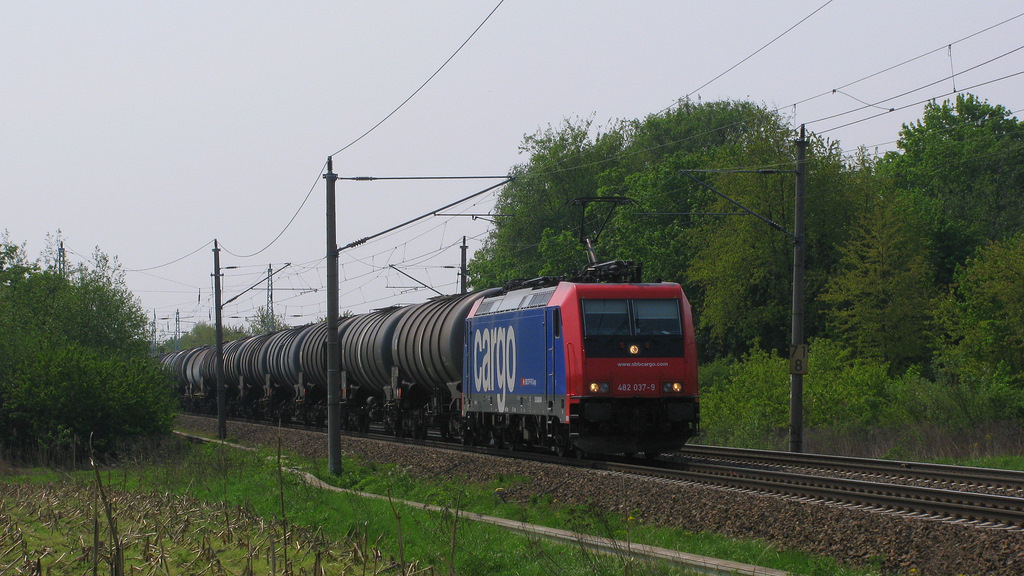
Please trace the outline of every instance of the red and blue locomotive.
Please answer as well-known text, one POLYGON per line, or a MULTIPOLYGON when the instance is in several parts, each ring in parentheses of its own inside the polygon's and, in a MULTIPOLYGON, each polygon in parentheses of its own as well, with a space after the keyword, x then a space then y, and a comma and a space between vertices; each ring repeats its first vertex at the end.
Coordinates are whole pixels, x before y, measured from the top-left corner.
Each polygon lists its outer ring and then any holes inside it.
POLYGON ((679 448, 697 432, 699 416, 696 347, 690 305, 678 284, 559 282, 553 285, 504 291, 480 300, 468 317, 462 387, 462 411, 469 437, 488 436, 510 446, 527 445, 550 447, 557 452, 655 454, 679 448))

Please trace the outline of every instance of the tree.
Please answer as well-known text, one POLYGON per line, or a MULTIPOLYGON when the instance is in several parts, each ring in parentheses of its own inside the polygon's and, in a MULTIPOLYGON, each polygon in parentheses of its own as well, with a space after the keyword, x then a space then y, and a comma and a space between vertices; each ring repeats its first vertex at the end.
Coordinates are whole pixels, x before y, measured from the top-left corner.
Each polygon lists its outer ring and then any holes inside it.
MULTIPOLYGON (((699 302, 701 338, 710 357, 739 356, 753 346, 774 350, 788 349, 792 307, 792 238, 751 215, 704 216, 697 227, 687 232, 693 254, 685 275, 688 282, 701 287, 704 298, 699 302)), ((816 300, 828 275, 838 263, 837 247, 850 235, 854 215, 870 188, 867 183, 870 166, 844 161, 838 144, 812 137, 808 148, 805 209, 805 337, 814 338, 823 328, 816 300)), ((793 231, 795 180, 789 172, 774 175, 739 173, 729 168, 757 169, 764 166, 785 170, 793 167, 794 133, 777 116, 767 113, 748 122, 749 132, 738 145, 721 148, 722 157, 711 160, 705 168, 722 168, 724 173, 702 176, 714 189, 788 231, 793 231)), ((695 190, 690 194, 705 199, 695 211, 712 214, 742 214, 734 204, 706 190, 695 190)))
MULTIPOLYGON (((568 206, 569 200, 581 197, 627 197, 633 202, 619 208, 602 233, 597 248, 599 260, 626 259, 643 263, 645 279, 680 282, 687 292, 697 316, 702 352, 713 357, 743 354, 752 341, 774 349, 783 349, 787 341, 791 300, 791 239, 752 218, 699 215, 736 212, 736 208, 683 175, 681 170, 793 167, 793 132, 778 114, 749 102, 682 102, 673 108, 641 119, 616 122, 605 132, 594 135, 590 121, 571 123, 527 137, 521 149, 531 155, 528 163, 513 168, 516 180, 503 190, 497 204, 494 229, 469 267, 475 287, 497 286, 510 279, 572 273, 586 261, 578 241, 581 217, 586 223, 603 221, 608 206, 592 202, 582 215, 578 206, 568 206)), ((818 140, 809 152, 812 168, 807 185, 815 191, 808 197, 807 282, 809 303, 824 286, 825 271, 838 263, 837 246, 846 240, 857 204, 867 193, 871 166, 867 161, 847 166, 836 144, 818 140)), ((792 217, 794 182, 791 173, 773 176, 733 173, 701 176, 729 196, 789 228, 792 217)), ((808 310, 810 336, 823 326, 813 305, 808 310)))
POLYGON ((842 256, 840 267, 829 280, 820 300, 830 307, 826 311, 835 338, 851 347, 860 358, 887 362, 893 371, 900 371, 910 364, 925 362, 931 354, 929 325, 934 294, 927 264, 924 241, 914 236, 911 227, 906 225, 906 215, 898 204, 880 197, 861 217, 850 240, 841 249, 842 256))
POLYGON ((254 315, 248 318, 251 334, 264 334, 288 328, 288 324, 285 321, 283 316, 271 314, 266 307, 258 307, 254 315))
POLYGON ((911 202, 926 224, 931 246, 931 263, 938 283, 944 286, 952 282, 954 270, 987 241, 1002 240, 1024 230, 1024 126, 1004 107, 987 103, 970 94, 959 94, 954 102, 930 103, 925 106, 923 120, 902 127, 898 144, 900 151, 887 153, 879 167, 880 173, 889 178, 893 189, 911 202))
POLYGON ((940 308, 939 323, 946 331, 941 355, 947 368, 956 373, 981 381, 1007 379, 1020 388, 1024 388, 1024 232, 1010 239, 990 243, 978 251, 977 255, 956 271, 953 287, 940 308))
MULTIPOLYGON (((214 345, 216 341, 216 329, 214 325, 203 322, 197 322, 189 331, 181 335, 177 342, 173 339, 161 343, 157 348, 158 353, 165 353, 175 350, 187 349, 207 345, 214 345)), ((248 336, 249 332, 241 325, 223 325, 222 330, 223 341, 230 341, 248 336)))
POLYGON ((532 136, 526 136, 519 150, 530 155, 529 163, 512 168, 510 174, 516 179, 503 189, 494 208, 495 226, 468 266, 474 288, 499 286, 510 280, 537 277, 543 269, 558 274, 572 273, 577 270, 551 270, 539 249, 541 240, 546 237, 550 240, 578 227, 579 209, 568 205, 569 201, 579 197, 597 195, 599 171, 603 168, 602 159, 615 155, 620 148, 618 142, 620 137, 614 130, 591 141, 589 134, 592 124, 590 120, 567 121, 558 131, 551 127, 532 136))

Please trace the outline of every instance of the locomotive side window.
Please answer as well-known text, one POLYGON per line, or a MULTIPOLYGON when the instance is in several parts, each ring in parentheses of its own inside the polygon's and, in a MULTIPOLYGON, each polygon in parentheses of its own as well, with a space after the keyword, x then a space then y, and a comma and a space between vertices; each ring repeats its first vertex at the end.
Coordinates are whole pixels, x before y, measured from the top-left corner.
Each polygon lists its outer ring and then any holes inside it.
POLYGON ((631 334, 628 306, 628 300, 615 300, 596 299, 582 301, 585 334, 589 336, 614 336, 618 335, 627 336, 631 334))
POLYGON ((674 300, 633 300, 635 327, 635 334, 640 336, 651 335, 682 335, 682 329, 678 302, 674 300))

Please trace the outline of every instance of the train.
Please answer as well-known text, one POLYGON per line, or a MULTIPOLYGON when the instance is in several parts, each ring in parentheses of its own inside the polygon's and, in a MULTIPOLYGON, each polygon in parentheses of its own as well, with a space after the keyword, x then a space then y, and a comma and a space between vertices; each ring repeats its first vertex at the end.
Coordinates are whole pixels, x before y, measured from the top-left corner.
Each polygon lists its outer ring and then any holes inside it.
MULTIPOLYGON (((692 310, 679 283, 639 282, 639 270, 625 274, 629 264, 618 261, 591 266, 575 278, 542 278, 510 283, 503 287, 429 299, 423 303, 393 307, 341 318, 338 324, 341 373, 341 421, 345 430, 367 432, 372 424, 393 435, 423 438, 431 431, 453 441, 521 449, 538 449, 562 455, 617 454, 653 456, 680 448, 699 432, 698 369, 692 310)), ((226 342, 222 348, 228 414, 245 418, 295 421, 322 427, 327 420, 327 323, 321 322, 226 342)), ((185 410, 216 413, 216 355, 214 347, 204 346, 166 354, 161 360, 173 376, 185 410)))

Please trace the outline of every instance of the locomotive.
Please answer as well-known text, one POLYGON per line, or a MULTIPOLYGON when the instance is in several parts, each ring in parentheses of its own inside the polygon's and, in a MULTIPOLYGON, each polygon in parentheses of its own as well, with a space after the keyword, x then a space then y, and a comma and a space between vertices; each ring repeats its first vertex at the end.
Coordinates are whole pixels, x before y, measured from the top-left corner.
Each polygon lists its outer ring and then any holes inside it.
MULTIPOLYGON (((541 278, 462 295, 438 297, 419 304, 390 308, 344 318, 338 323, 342 377, 342 423, 347 430, 367 431, 373 422, 396 436, 424 437, 434 429, 445 439, 513 448, 539 448, 561 454, 645 454, 649 457, 678 448, 698 432, 699 412, 696 348, 692 314, 688 300, 678 283, 640 283, 638 271, 620 281, 628 264, 618 261, 589 266, 584 274, 573 279, 541 278)), ((222 355, 230 415, 299 421, 322 426, 326 419, 326 322, 225 342, 222 355)), ((210 346, 170 353, 161 360, 175 376, 185 409, 212 412, 216 410, 215 351, 210 346)))

